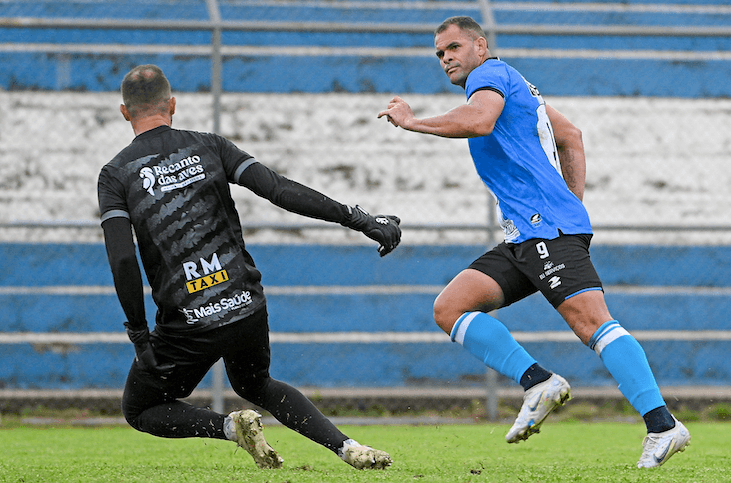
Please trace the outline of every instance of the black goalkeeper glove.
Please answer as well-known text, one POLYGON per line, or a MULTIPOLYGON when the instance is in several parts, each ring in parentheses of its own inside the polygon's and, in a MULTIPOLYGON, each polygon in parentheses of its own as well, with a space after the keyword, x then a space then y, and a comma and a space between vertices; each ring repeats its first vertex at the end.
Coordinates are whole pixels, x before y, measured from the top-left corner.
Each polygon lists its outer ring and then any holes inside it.
POLYGON ((385 256, 392 251, 398 246, 401 237, 400 220, 398 217, 390 215, 380 215, 372 216, 357 204, 354 208, 349 206, 350 219, 342 224, 346 227, 362 232, 371 239, 379 243, 378 251, 381 257, 385 256))
POLYGON ((149 340, 149 330, 146 326, 142 329, 134 329, 130 328, 129 323, 125 322, 128 337, 133 343, 136 355, 136 360, 142 369, 153 374, 160 376, 168 376, 176 366, 172 363, 167 363, 159 364, 157 360, 152 346, 149 340))

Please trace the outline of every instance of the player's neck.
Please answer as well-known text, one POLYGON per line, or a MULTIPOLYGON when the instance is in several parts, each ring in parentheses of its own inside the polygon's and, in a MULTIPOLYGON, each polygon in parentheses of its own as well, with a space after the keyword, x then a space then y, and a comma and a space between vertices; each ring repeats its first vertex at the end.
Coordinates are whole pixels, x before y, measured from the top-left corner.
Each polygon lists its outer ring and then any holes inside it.
POLYGON ((171 126, 172 122, 171 116, 165 116, 157 114, 155 115, 149 116, 136 120, 132 121, 132 126, 135 136, 164 125, 171 126))

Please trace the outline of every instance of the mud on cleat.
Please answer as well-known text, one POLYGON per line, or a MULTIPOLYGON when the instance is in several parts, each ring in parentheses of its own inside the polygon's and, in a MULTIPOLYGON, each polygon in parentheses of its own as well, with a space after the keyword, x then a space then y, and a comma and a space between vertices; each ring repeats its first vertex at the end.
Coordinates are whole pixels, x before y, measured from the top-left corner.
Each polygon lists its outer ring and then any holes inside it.
POLYGON ((352 445, 346 447, 342 456, 344 461, 357 469, 384 469, 388 467, 392 464, 392 460, 389 454, 383 451, 372 448, 368 446, 360 445, 352 445))
POLYGON ((246 450, 252 457, 259 468, 274 469, 282 467, 283 460, 273 448, 267 443, 263 434, 263 427, 261 421, 261 416, 258 412, 248 409, 239 411, 232 412, 229 416, 233 419, 236 433, 236 440, 238 445, 246 450))

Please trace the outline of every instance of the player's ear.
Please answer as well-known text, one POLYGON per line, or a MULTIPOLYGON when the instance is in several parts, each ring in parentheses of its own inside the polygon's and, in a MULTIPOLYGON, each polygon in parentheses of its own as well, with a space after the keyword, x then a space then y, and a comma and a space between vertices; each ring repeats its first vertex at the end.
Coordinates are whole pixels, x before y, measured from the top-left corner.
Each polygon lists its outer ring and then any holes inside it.
POLYGON ((487 40, 483 37, 478 37, 475 41, 475 46, 476 44, 477 51, 480 56, 483 56, 487 54, 488 50, 487 40))
POLYGON ((131 117, 125 105, 121 103, 120 107, 120 111, 126 121, 131 121, 131 117))
POLYGON ((175 114, 176 103, 176 99, 175 97, 171 97, 168 102, 169 102, 169 113, 171 117, 175 114))

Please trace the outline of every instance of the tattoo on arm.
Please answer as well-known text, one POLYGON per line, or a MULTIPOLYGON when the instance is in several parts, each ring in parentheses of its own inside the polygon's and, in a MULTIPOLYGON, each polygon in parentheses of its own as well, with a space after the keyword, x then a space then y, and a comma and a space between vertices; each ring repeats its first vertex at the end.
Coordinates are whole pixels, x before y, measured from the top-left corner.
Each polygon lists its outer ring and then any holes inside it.
POLYGON ((580 175, 577 171, 576 166, 576 160, 573 154, 570 150, 563 150, 559 149, 559 157, 561 161, 561 170, 565 181, 570 191, 571 191, 581 200, 583 200, 583 195, 584 187, 581 179, 579 179, 580 175))

